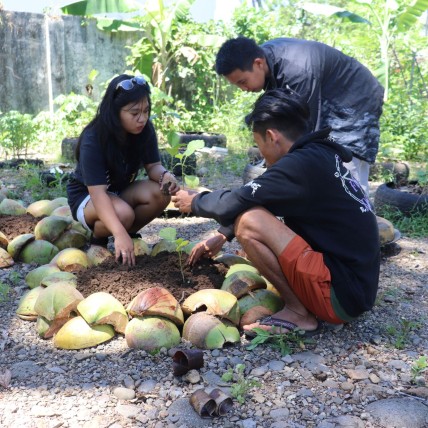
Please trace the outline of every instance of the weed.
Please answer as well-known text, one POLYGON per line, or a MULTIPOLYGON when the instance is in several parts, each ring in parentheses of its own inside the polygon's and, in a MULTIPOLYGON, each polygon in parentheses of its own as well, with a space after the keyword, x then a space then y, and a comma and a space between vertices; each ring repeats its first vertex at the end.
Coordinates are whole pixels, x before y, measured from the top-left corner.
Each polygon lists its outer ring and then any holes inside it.
POLYGON ((21 275, 16 271, 12 271, 11 273, 10 271, 9 277, 8 277, 10 281, 13 285, 17 285, 21 279, 21 275))
POLYGON ((384 207, 378 215, 381 215, 393 223, 395 228, 399 230, 403 234, 411 238, 424 237, 428 235, 428 212, 415 212, 409 216, 405 216, 396 210, 396 209, 384 207))
POLYGON ((276 333, 259 328, 254 328, 253 330, 256 335, 251 341, 250 345, 246 346, 248 350, 253 350, 258 346, 262 344, 267 343, 276 349, 280 349, 281 355, 288 355, 292 353, 293 348, 298 347, 304 350, 305 346, 305 342, 309 339, 304 339, 298 329, 285 333, 276 333))
POLYGON ((426 371, 428 368, 427 356, 421 356, 415 361, 411 367, 411 371, 412 379, 413 382, 416 382, 416 378, 426 371))
POLYGON ((0 282, 0 303, 8 301, 10 293, 10 287, 6 284, 4 282, 0 282))
POLYGON ((165 239, 174 243, 176 248, 174 249, 177 251, 179 258, 179 262, 183 283, 185 282, 184 272, 183 259, 183 251, 185 247, 189 244, 189 241, 181 238, 177 238, 177 233, 176 229, 171 227, 167 227, 159 231, 159 236, 163 239, 165 239))
POLYGON ((65 180, 63 180, 62 175, 58 171, 54 172, 54 178, 48 186, 41 178, 40 169, 32 165, 27 164, 22 166, 21 171, 23 175, 24 186, 26 191, 30 193, 33 200, 50 199, 66 196, 66 187, 65 180))
POLYGON ((410 321, 405 319, 401 319, 398 326, 399 327, 391 325, 387 326, 386 331, 387 335, 391 338, 393 345, 396 349, 404 349, 409 339, 409 335, 415 330, 419 329, 421 326, 421 322, 410 321))
POLYGON ((245 368, 245 364, 237 364, 234 371, 231 367, 222 376, 222 380, 228 382, 234 381, 230 388, 231 396, 235 398, 240 404, 244 404, 247 395, 251 388, 260 386, 260 382, 254 379, 250 379, 245 376, 244 372, 245 368))

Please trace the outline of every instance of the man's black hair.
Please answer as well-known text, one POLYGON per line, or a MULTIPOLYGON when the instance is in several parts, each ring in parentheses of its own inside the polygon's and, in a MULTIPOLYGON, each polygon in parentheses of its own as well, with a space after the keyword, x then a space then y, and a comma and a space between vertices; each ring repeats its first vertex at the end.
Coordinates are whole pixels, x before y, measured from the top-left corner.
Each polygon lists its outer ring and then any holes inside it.
POLYGON ((254 104, 253 111, 245 117, 245 122, 252 131, 260 134, 264 137, 267 129, 276 129, 284 135, 288 139, 293 142, 310 131, 310 112, 308 104, 301 99, 295 92, 287 89, 275 89, 266 92, 259 97, 254 104))
POLYGON ((258 46, 256 42, 252 39, 241 36, 234 39, 230 39, 223 43, 217 54, 216 59, 215 67, 217 74, 226 76, 228 75, 237 69, 244 71, 252 71, 255 58, 266 58, 262 48, 258 46))

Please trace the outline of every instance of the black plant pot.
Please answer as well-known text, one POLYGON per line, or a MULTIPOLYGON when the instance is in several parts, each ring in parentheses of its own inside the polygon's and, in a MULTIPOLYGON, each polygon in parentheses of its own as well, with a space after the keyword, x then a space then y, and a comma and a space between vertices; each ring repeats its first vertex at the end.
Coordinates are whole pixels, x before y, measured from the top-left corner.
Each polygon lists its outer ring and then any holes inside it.
POLYGON ((216 133, 196 132, 186 132, 184 133, 178 133, 180 137, 179 144, 187 144, 191 141, 196 140, 203 140, 206 147, 210 148, 214 146, 222 147, 226 147, 227 140, 225 135, 216 133))

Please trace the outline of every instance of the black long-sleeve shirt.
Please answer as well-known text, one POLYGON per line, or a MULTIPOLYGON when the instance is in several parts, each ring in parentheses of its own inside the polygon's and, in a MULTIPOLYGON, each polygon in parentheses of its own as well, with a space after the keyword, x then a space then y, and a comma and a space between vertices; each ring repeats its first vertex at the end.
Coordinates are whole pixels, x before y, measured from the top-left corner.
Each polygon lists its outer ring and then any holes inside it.
POLYGON ((240 188, 232 190, 222 190, 199 194, 192 200, 192 212, 198 216, 212 218, 218 221, 226 230, 232 228, 236 217, 241 213, 255 206, 263 206, 275 216, 284 218, 285 224, 304 239, 314 250, 323 253, 325 263, 330 270, 334 292, 340 304, 349 316, 354 317, 372 308, 377 293, 380 259, 380 248, 376 217, 372 211, 370 203, 359 185, 342 164, 351 160, 351 152, 328 138, 329 130, 325 129, 306 136, 294 143, 289 152, 269 168, 263 174, 240 188))

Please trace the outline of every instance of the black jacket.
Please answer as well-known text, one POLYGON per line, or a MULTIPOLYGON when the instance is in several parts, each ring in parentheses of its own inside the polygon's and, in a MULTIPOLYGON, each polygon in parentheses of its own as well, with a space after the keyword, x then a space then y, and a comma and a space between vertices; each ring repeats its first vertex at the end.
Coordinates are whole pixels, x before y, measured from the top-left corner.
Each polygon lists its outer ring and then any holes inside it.
POLYGON ((216 219, 222 226, 230 228, 239 214, 255 206, 262 206, 276 216, 284 218, 284 222, 316 251, 323 253, 325 263, 330 270, 333 288, 339 302, 349 316, 354 317, 372 308, 377 292, 380 260, 379 239, 376 217, 372 211, 370 203, 359 185, 341 163, 352 159, 349 150, 328 139, 328 128, 306 136, 295 142, 289 152, 257 178, 235 190, 223 190, 199 194, 192 201, 192 211, 195 215, 216 219))
POLYGON ((379 140, 379 118, 382 112, 383 96, 384 89, 367 68, 356 60, 327 45, 318 42, 287 38, 279 38, 266 42, 261 46, 265 53, 271 76, 266 80, 265 89, 282 88, 288 87, 299 94, 309 103, 314 131, 328 126, 332 127, 332 135, 338 143, 350 149, 356 157, 371 163, 375 161, 379 140))

